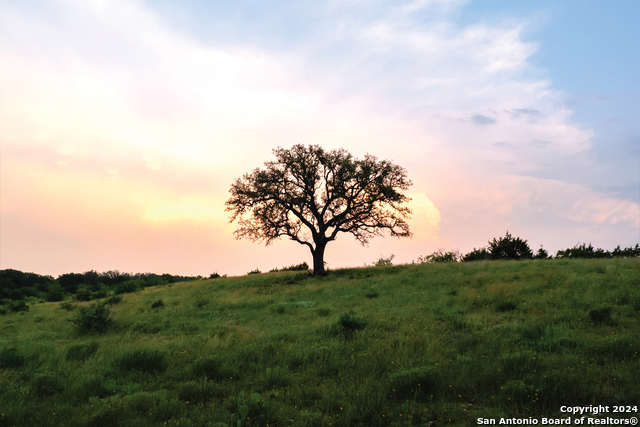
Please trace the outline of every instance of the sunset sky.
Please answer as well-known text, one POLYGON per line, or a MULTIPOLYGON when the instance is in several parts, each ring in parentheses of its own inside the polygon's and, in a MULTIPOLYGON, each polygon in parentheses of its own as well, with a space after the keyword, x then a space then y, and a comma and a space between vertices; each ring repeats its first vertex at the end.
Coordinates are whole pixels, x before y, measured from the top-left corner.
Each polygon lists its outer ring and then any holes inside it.
POLYGON ((361 266, 395 253, 394 263, 406 263, 439 249, 468 251, 510 231, 536 250, 542 244, 550 253, 584 242, 610 250, 640 243, 640 2, 636 0, 473 0, 355 0, 273 1, 1 0, 0 5, 0 267, 53 275, 91 270, 206 275, 215 272, 232 275, 312 261, 308 248, 284 239, 270 246, 236 239, 224 208, 232 181, 273 158, 272 149, 302 143, 333 149, 343 147, 359 158, 367 152, 406 168, 411 181, 413 239, 377 238, 366 248, 344 233, 326 248, 327 267, 361 266))

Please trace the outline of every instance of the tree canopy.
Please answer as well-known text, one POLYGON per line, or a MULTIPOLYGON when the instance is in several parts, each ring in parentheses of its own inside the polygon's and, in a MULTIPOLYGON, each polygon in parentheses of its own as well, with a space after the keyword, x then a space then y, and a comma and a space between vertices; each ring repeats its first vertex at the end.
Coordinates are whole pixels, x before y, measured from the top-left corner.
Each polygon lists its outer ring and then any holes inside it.
POLYGON ((324 253, 327 243, 336 239, 340 232, 352 234, 362 245, 366 245, 371 238, 382 235, 387 231, 394 237, 412 237, 407 220, 412 211, 403 204, 411 200, 400 191, 409 188, 412 184, 405 169, 386 160, 380 160, 367 153, 363 159, 356 159, 344 149, 326 151, 319 146, 294 145, 291 149, 278 148, 273 150, 276 160, 264 162, 265 169, 258 168, 235 181, 230 188, 231 197, 226 203, 226 210, 232 213, 230 222, 238 220, 238 227, 235 233, 237 239, 247 238, 253 241, 265 241, 267 245, 284 236, 308 247, 312 253, 314 274, 324 274, 324 253))

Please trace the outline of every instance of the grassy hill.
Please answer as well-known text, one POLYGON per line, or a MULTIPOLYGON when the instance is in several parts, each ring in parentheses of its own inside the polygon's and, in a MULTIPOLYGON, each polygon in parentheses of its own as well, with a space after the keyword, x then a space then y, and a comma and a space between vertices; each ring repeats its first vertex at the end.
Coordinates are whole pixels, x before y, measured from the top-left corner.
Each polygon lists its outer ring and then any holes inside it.
POLYGON ((104 306, 115 317, 104 333, 78 333, 78 323, 67 321, 93 315, 90 303, 66 304, 66 311, 59 302, 33 305, 29 311, 0 316, 0 426, 408 426, 477 425, 477 419, 562 417, 561 405, 631 405, 640 405, 640 259, 501 261, 428 264, 336 270, 319 279, 302 272, 282 272, 188 282, 152 287, 123 296, 122 303, 104 306))

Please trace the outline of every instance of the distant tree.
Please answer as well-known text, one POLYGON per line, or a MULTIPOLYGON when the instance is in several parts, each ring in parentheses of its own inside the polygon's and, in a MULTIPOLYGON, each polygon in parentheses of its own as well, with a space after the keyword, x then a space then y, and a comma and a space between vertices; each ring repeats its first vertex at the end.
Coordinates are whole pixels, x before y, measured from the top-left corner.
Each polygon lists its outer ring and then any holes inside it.
POLYGON ((536 254, 533 258, 536 259, 549 259, 550 257, 547 251, 541 245, 536 254))
POLYGON ((640 245, 636 243, 635 247, 628 247, 630 248, 621 249, 619 245, 613 250, 612 255, 614 257, 640 257, 640 245))
POLYGON ((380 236, 386 230, 395 237, 411 237, 409 226, 406 221, 411 213, 410 209, 402 204, 410 200, 399 190, 406 190, 411 185, 406 170, 385 160, 379 162, 374 156, 367 154, 364 159, 355 159, 344 149, 326 151, 318 146, 295 145, 290 149, 277 148, 273 150, 276 160, 265 162, 265 169, 257 169, 236 180, 230 188, 231 196, 226 203, 226 210, 232 213, 231 222, 238 220, 238 228, 235 232, 236 238, 247 238, 253 241, 266 241, 267 245, 284 236, 308 247, 312 253, 314 275, 324 274, 324 255, 327 243, 336 239, 339 232, 352 234, 362 245, 366 245, 371 237, 380 236))
POLYGON ((68 273, 59 276, 57 280, 59 284, 63 287, 66 292, 71 293, 75 293, 80 286, 84 284, 84 274, 74 273, 68 273))
POLYGON ((590 243, 587 247, 586 243, 581 243, 583 244, 578 244, 572 248, 564 250, 558 250, 555 258, 611 258, 612 254, 608 251, 601 248, 594 248, 590 243))
POLYGON ((504 237, 497 239, 495 238, 489 242, 488 250, 491 254, 491 259, 497 260, 500 259, 509 259, 513 260, 524 259, 529 259, 533 258, 533 253, 526 241, 519 238, 520 237, 513 238, 509 232, 507 231, 504 237))
POLYGON ((458 250, 452 251, 446 251, 443 249, 438 249, 430 255, 418 257, 418 263, 432 263, 453 262, 457 262, 462 259, 462 257, 458 250))
POLYGON ((470 252, 461 257, 462 261, 467 262, 485 260, 491 260, 491 253, 487 251, 485 247, 477 249, 475 248, 470 252))
POLYGON ((392 254, 390 256, 386 258, 382 255, 380 257, 373 265, 377 267, 389 267, 393 265, 392 260, 396 257, 394 256, 396 255, 392 254))

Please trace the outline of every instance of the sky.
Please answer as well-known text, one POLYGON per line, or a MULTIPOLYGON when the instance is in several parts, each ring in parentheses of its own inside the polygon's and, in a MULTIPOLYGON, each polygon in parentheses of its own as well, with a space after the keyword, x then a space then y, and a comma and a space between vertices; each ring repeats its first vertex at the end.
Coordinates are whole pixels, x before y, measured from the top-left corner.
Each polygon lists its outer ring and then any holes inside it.
POLYGON ((412 239, 376 238, 365 248, 345 233, 326 247, 327 268, 363 266, 394 254, 394 263, 406 263, 440 249, 467 252, 509 232, 528 241, 534 251, 542 245, 551 253, 585 242, 608 250, 640 243, 640 3, 636 0, 413 0, 215 1, 193 0, 64 0, 36 1, 1 0, 0 13, 0 267, 45 274, 113 270, 207 276, 212 273, 241 275, 257 268, 263 271, 312 260, 308 247, 283 239, 269 246, 236 239, 224 205, 234 180, 273 159, 273 148, 315 143, 328 150, 344 148, 360 159, 366 152, 404 167, 411 181, 412 239))

